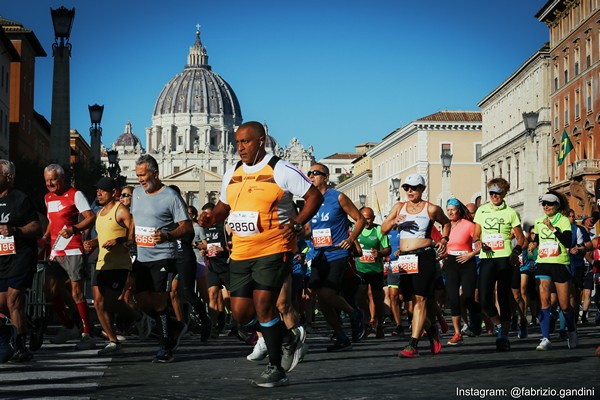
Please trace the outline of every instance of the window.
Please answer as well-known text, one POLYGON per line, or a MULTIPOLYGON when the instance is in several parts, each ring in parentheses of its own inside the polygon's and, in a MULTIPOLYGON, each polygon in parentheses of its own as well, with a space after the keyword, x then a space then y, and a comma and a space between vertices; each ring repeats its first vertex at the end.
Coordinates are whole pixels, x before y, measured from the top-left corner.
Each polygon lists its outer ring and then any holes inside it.
POLYGON ((579 75, 580 71, 579 70, 579 64, 580 52, 579 47, 576 47, 575 49, 574 62, 574 72, 575 76, 579 75))
POLYGON ((586 112, 590 114, 593 110, 592 109, 592 83, 593 82, 589 81, 586 84, 586 112))
POLYGON ((210 168, 211 172, 216 173, 217 173, 217 167, 213 166, 210 168))
POLYGON ((476 143, 475 146, 475 162, 481 162, 482 144, 480 143, 476 143))
POLYGON ((567 126, 569 125, 569 99, 570 98, 566 97, 564 99, 564 125, 567 126))
POLYGON ((558 81, 559 73, 558 64, 555 64, 554 67, 554 90, 557 91, 559 87, 559 79, 558 81))
POLYGON ((575 91, 575 118, 576 120, 580 119, 580 91, 581 90, 577 89, 575 91))
POLYGON ((335 168, 335 173, 338 174, 342 173, 342 168, 335 168))
POLYGON ((516 153, 515 156, 515 166, 516 188, 518 189, 520 186, 520 172, 519 157, 519 153, 516 153))
POLYGON ((559 129, 559 108, 558 103, 556 103, 554 109, 554 129, 557 130, 559 129))
POLYGON ((592 48, 591 37, 587 37, 589 38, 586 38, 586 66, 588 69, 591 65, 591 54, 592 48))
POLYGON ((178 136, 177 139, 177 143, 178 145, 182 145, 183 143, 183 138, 182 136, 178 136))
POLYGON ((178 166, 174 166, 173 172, 176 173, 180 172, 180 167, 178 166))

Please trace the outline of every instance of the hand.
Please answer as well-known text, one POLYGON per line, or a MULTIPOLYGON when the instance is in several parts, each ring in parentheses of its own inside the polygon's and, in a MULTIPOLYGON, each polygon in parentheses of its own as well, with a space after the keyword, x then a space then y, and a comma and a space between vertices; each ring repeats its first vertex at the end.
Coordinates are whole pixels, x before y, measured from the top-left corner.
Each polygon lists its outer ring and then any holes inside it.
POLYGON ((290 222, 289 224, 281 225, 279 227, 280 230, 282 230, 283 237, 287 240, 293 240, 296 238, 297 234, 295 230, 294 231, 293 226, 290 222))
POLYGON ((442 257, 445 255, 447 247, 447 242, 444 240, 436 243, 435 246, 437 249, 438 257, 442 257))
POLYGON ((462 254, 461 254, 456 257, 456 259, 457 263, 462 264, 466 263, 467 261, 473 257, 473 253, 469 252, 466 253, 462 254))
POLYGON ((200 226, 205 227, 210 227, 214 225, 214 216, 212 213, 205 210, 198 217, 198 222, 200 226))
POLYGON ((84 241, 83 243, 84 251, 85 249, 86 253, 90 253, 94 250, 95 246, 93 245, 92 241, 84 241))
POLYGON ((484 252, 488 258, 492 258, 495 253, 492 249, 491 247, 484 243, 481 243, 481 250, 484 251, 484 252))
POLYGON ((74 235, 74 232, 73 227, 67 227, 69 228, 62 229, 59 233, 59 235, 67 239, 74 235))
POLYGON ((407 217, 406 214, 399 214, 394 222, 396 224, 394 225, 399 225, 405 221, 407 217))
POLYGON ((521 265, 520 264, 520 260, 519 255, 521 254, 517 252, 513 250, 513 251, 509 257, 509 264, 514 267, 521 265))
POLYGON ((103 245, 102 247, 108 250, 110 250, 116 246, 118 245, 118 243, 116 239, 110 239, 112 240, 107 240, 103 245))
POLYGON ((0 235, 5 236, 12 236, 10 227, 7 225, 0 225, 0 235))
POLYGON ((549 218, 546 217, 543 221, 543 223, 549 228, 547 229, 553 230, 554 228, 554 227, 549 219, 549 218))
POLYGON ((569 249, 569 253, 573 255, 577 255, 579 253, 579 249, 576 245, 575 247, 573 247, 569 249))
POLYGON ((349 239, 345 239, 340 242, 340 243, 336 245, 336 247, 341 248, 346 250, 350 248, 352 244, 352 243, 349 239))
POLYGON ((153 240, 154 243, 157 244, 165 242, 167 238, 167 235, 158 230, 155 230, 153 234, 151 236, 153 240))

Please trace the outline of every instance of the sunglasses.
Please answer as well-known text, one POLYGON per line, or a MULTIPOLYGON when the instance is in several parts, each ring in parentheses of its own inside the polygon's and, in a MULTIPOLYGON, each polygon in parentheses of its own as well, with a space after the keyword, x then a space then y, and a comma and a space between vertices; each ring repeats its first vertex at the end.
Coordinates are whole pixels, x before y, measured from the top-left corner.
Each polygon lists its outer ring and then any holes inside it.
POLYGON ((541 203, 542 206, 553 206, 557 204, 558 203, 553 202, 543 201, 541 203))
POLYGON ((315 176, 325 176, 327 175, 323 172, 318 170, 312 170, 314 171, 309 171, 307 174, 308 177, 315 176))
POLYGON ((123 193, 124 194, 120 194, 120 197, 128 198, 131 197, 131 194, 123 193))
POLYGON ((489 192, 489 196, 497 195, 499 196, 503 195, 501 193, 493 192, 489 192))
POLYGON ((408 185, 404 184, 406 185, 402 185, 402 189, 407 192, 413 190, 411 191, 416 191, 419 187, 419 185, 415 186, 408 185))

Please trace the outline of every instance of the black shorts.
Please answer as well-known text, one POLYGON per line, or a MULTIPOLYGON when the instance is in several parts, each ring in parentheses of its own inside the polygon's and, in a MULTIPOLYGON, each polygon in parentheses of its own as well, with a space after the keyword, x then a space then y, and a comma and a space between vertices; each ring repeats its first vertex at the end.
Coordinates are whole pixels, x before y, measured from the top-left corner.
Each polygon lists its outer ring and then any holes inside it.
POLYGON ((133 270, 135 278, 135 283, 136 293, 139 293, 147 291, 154 292, 170 292, 171 284, 176 272, 176 259, 165 259, 161 260, 148 262, 143 262, 136 260, 133 265, 133 270))
POLYGON ((230 289, 230 272, 229 267, 228 258, 218 257, 214 257, 208 258, 207 286, 208 288, 216 286, 221 287, 225 287, 226 289, 230 289))
POLYGON ((589 271, 586 272, 583 277, 583 281, 582 286, 584 290, 590 290, 590 291, 594 289, 594 274, 592 268, 589 268, 589 271))
POLYGON ((337 292, 340 292, 345 273, 349 265, 348 260, 346 257, 335 260, 328 261, 324 255, 313 258, 311 262, 311 275, 309 283, 309 287, 312 289, 328 288, 333 289, 337 292))
POLYGON ((9 288, 23 290, 30 289, 32 286, 33 280, 35 273, 35 269, 29 269, 28 271, 22 274, 13 277, 0 279, 0 293, 7 292, 9 288))
POLYGON ((284 252, 245 260, 231 260, 230 265, 230 280, 231 285, 230 289, 232 297, 252 297, 253 290, 268 290, 279 293, 283 284, 291 272, 293 256, 293 252, 284 252))
POLYGON ((416 254, 418 258, 418 273, 410 274, 402 274, 401 281, 401 290, 405 300, 409 300, 414 295, 422 296, 429 299, 434 299, 435 283, 437 273, 436 253, 434 247, 426 247, 426 248, 408 252, 402 252, 401 255, 408 254, 416 254))
POLYGON ((569 282, 573 279, 568 265, 551 263, 538 263, 537 266, 536 279, 545 279, 553 281, 551 282, 562 283, 569 282))
POLYGON ((519 290, 521 286, 522 275, 529 276, 529 270, 527 270, 521 271, 519 267, 514 267, 511 284, 511 289, 515 290, 519 290))
POLYGON ((372 291, 382 291, 384 286, 383 281, 383 272, 363 272, 357 271, 358 276, 362 277, 362 285, 370 285, 372 291))
POLYGON ((98 286, 99 288, 103 288, 121 292, 124 288, 130 271, 126 269, 112 269, 110 270, 94 270, 91 283, 92 286, 98 286))

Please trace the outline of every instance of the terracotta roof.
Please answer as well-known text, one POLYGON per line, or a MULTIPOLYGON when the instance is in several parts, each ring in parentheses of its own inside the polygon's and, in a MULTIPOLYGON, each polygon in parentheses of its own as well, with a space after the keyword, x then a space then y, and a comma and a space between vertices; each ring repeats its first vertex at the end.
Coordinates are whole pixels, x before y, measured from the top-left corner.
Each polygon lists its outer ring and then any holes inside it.
POLYGON ((343 159, 352 160, 360 156, 355 153, 333 153, 335 154, 326 157, 323 159, 343 159))
POLYGON ((418 119, 418 121, 424 121, 447 122, 482 122, 482 115, 480 111, 439 111, 439 112, 432 114, 422 118, 418 119))
POLYGON ((24 27, 21 23, 4 18, 0 16, 0 24, 9 38, 9 39, 14 40, 12 39, 26 38, 35 51, 35 57, 39 56, 43 57, 47 56, 47 54, 32 30, 24 27))

